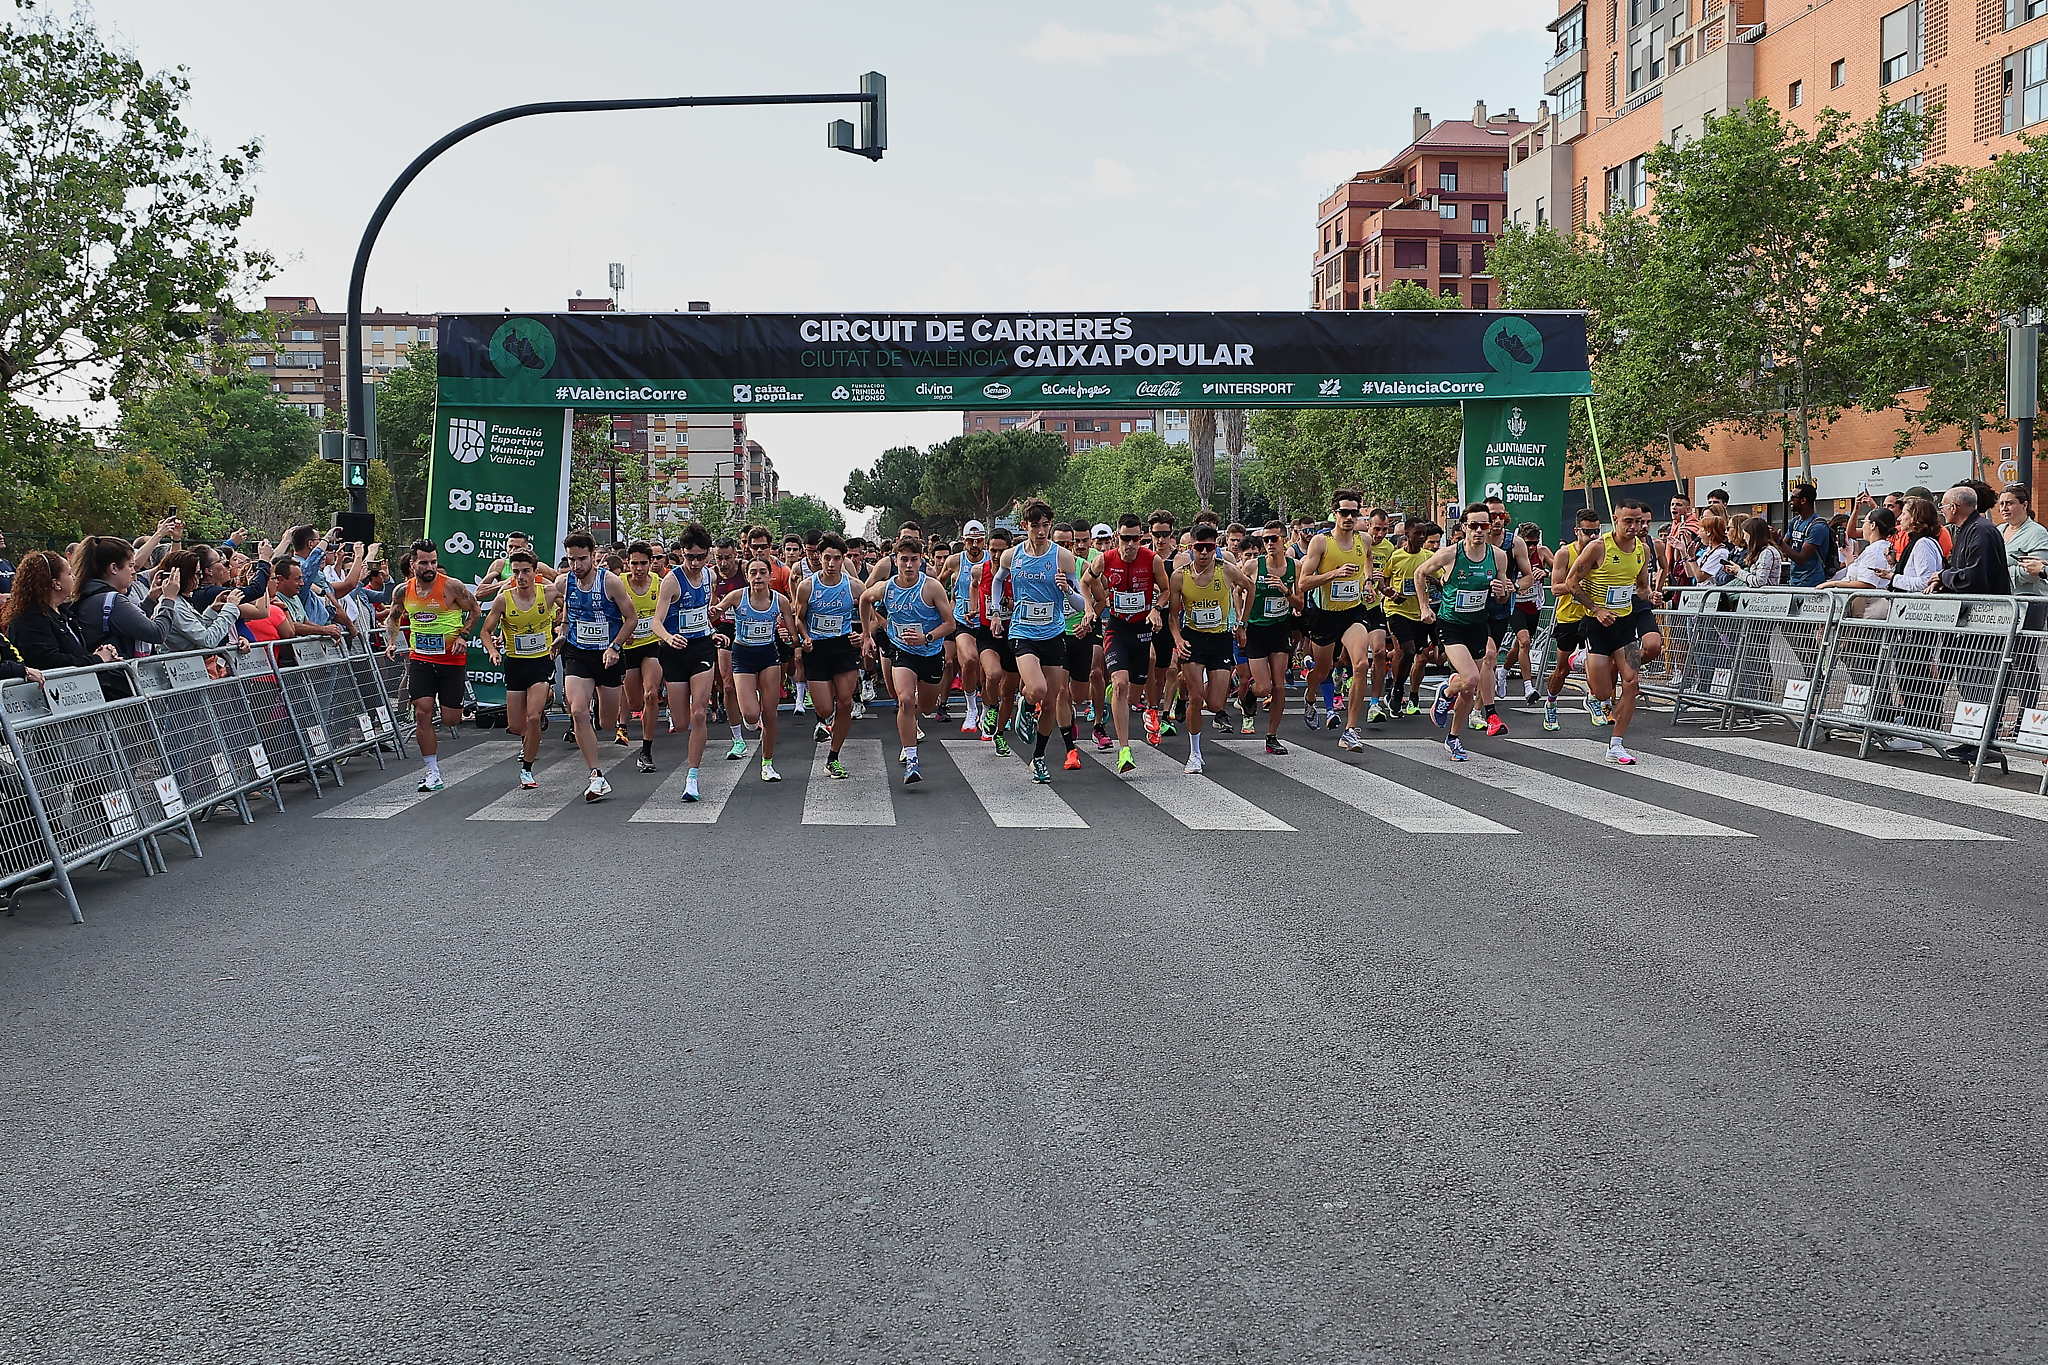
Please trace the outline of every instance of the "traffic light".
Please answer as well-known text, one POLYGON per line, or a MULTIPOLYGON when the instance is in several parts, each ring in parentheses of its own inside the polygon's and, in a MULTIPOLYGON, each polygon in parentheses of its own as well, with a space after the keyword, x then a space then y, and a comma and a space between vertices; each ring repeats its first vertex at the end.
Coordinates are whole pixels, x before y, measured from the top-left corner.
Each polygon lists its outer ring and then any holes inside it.
POLYGON ((365 436, 349 435, 347 439, 344 487, 349 490, 366 489, 369 459, 369 439, 365 436))

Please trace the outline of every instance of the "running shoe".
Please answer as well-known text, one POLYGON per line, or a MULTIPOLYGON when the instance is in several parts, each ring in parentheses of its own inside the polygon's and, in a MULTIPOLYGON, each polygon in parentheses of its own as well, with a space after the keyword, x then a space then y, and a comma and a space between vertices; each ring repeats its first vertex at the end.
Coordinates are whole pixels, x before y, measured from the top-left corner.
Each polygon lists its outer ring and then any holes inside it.
POLYGON ((992 737, 995 755, 1002 758, 1008 758, 1013 756, 1013 751, 1002 733, 999 732, 992 737))
POLYGON ((1098 751, 1106 751, 1114 746, 1114 740, 1103 727, 1097 726, 1094 732, 1096 747, 1098 751))
POLYGON ((806 713, 809 707, 808 694, 807 689, 802 689, 797 691, 794 703, 794 712, 799 715, 806 713))
POLYGON ((913 785, 921 782, 921 775, 917 759, 913 758, 906 763, 903 781, 906 786, 913 785))
POLYGON ((1423 714, 1422 708, 1415 704, 1412 698, 1404 702, 1400 709, 1400 715, 1404 717, 1411 717, 1423 714))
POLYGON ((682 796, 682 800, 687 803, 698 803, 701 799, 698 782, 698 769, 689 769, 687 776, 685 789, 682 796))
POLYGON ((1268 734, 1265 743, 1265 751, 1272 755, 1285 755, 1289 752, 1277 736, 1268 734))
POLYGON ((576 744, 576 740, 573 723, 572 721, 564 736, 564 744, 572 746, 576 744))
POLYGON ((916 738, 918 742, 922 742, 926 738, 925 733, 921 726, 916 730, 916 738))
POLYGON ((951 723, 950 702, 942 698, 932 714, 933 718, 943 723, 951 723))
POLYGON ((1117 772, 1121 775, 1129 773, 1135 770, 1136 766, 1131 750, 1127 745, 1120 749, 1117 772))
POLYGON ((1036 783, 1044 784, 1050 782, 1050 773, 1046 761, 1042 756, 1032 759, 1032 780, 1036 783))
POLYGON ((622 721, 616 726, 613 742, 621 746, 627 746, 631 743, 628 737, 626 724, 622 721))
POLYGON ((610 785, 600 772, 594 771, 591 776, 589 785, 584 796, 587 802, 594 803, 611 794, 611 789, 610 785))
POLYGON ((814 742, 828 742, 831 737, 830 727, 822 721, 815 723, 813 737, 814 742))
POLYGON ((536 789, 539 785, 536 777, 530 766, 522 765, 520 775, 520 789, 529 790, 536 789))
POLYGON ((643 752, 636 757, 636 769, 642 773, 652 773, 658 770, 650 754, 643 752))
POLYGON ((980 736, 984 741, 993 739, 999 727, 999 716, 996 710, 992 708, 984 708, 979 720, 978 729, 980 736))
POLYGON ((1076 719, 1094 726, 1096 719, 1093 701, 1086 701, 1076 708, 1076 719))
POLYGON ((761 779, 765 782, 780 782, 781 778, 775 769, 771 760, 764 758, 761 764, 761 779))
POLYGON ((1546 731, 1557 731, 1560 727, 1558 708, 1554 700, 1546 700, 1543 710, 1544 714, 1542 728, 1546 731))
POLYGON ((839 756, 830 756, 827 761, 825 768, 828 776, 835 779, 846 779, 850 775, 839 756))
POLYGON ((1034 744, 1037 737, 1037 708, 1027 704, 1020 704, 1013 725, 1014 731, 1020 743, 1027 744, 1034 744))
POLYGON ((1069 748, 1062 765, 1064 769, 1072 771, 1081 769, 1082 761, 1079 749, 1069 748))
POLYGON ((1203 761, 1199 754, 1192 754, 1184 767, 1184 773, 1191 775, 1202 775, 1204 771, 1203 761))
POLYGON ((1255 710, 1246 710, 1240 726, 1240 733, 1247 736, 1256 732, 1256 715, 1255 710))
POLYGON ((446 784, 438 774, 431 774, 422 777, 416 790, 421 793, 432 793, 444 790, 446 784))
POLYGON ((1469 755, 1458 738, 1453 734, 1444 741, 1447 754, 1451 761, 1464 762, 1469 760, 1469 755))
POLYGON ((1485 731, 1490 736, 1498 736, 1507 732, 1508 726, 1499 715, 1495 714, 1486 718, 1485 731))
POLYGON ((1523 699, 1525 704, 1536 700, 1539 694, 1539 690, 1533 682, 1526 682, 1523 699))
POLYGON ((1618 764, 1628 766, 1636 765, 1637 759, 1626 751, 1620 739, 1617 738, 1609 742, 1608 757, 1618 764))
POLYGON ((727 760, 741 760, 746 757, 747 746, 743 737, 735 736, 726 755, 727 760))
POLYGON ((1496 666, 1496 696, 1505 696, 1507 691, 1507 672, 1505 666, 1496 666))
POLYGON ((1307 728, 1312 731, 1322 729, 1322 720, 1320 710, 1313 698, 1306 698, 1304 705, 1304 718, 1307 728))
POLYGON ((1366 720, 1368 724, 1375 724, 1384 722, 1392 717, 1392 712, 1381 698, 1370 698, 1368 702, 1366 720))
POLYGON ((908 745, 899 750, 899 764, 908 764, 911 758, 908 745))
POLYGON ((865 719, 868 713, 866 703, 857 699, 852 708, 852 717, 856 720, 865 719))
POLYGON ((1346 728, 1342 734, 1337 745, 1340 749, 1350 751, 1363 751, 1366 747, 1354 729, 1346 728))
POLYGON ((1162 736, 1167 737, 1174 736, 1179 732, 1171 716, 1162 716, 1159 732, 1162 736))
POLYGON ((976 734, 979 727, 970 707, 963 715, 962 722, 958 731, 963 734, 976 734))
POLYGON ((1147 708, 1144 713, 1144 736, 1147 743, 1156 746, 1160 743, 1162 734, 1160 713, 1155 709, 1147 708))
POLYGON ((876 691, 874 681, 869 678, 863 677, 860 683, 858 693, 858 699, 863 702, 870 702, 876 699, 876 691))
POLYGON ((1608 701, 1602 700, 1596 702, 1596 709, 1594 713, 1593 722, 1596 726, 1610 726, 1614 724, 1614 717, 1612 703, 1608 701))
MULTIPOLYGON (((1455 697, 1447 687, 1440 687, 1430 712, 1433 723, 1440 729, 1450 729, 1455 697)), ((1456 743, 1454 737, 1448 743, 1456 743)))

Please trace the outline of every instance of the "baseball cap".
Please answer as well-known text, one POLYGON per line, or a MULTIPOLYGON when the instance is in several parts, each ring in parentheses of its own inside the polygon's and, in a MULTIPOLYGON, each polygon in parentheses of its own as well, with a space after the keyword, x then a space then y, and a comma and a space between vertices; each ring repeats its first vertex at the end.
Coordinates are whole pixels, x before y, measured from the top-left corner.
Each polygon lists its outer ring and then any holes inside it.
POLYGON ((1090 538, 1103 538, 1112 536, 1113 532, 1111 527, 1105 523, 1099 523, 1094 526, 1090 538))
POLYGON ((986 529, 979 520, 971 520, 963 527, 962 536, 986 536, 986 529))

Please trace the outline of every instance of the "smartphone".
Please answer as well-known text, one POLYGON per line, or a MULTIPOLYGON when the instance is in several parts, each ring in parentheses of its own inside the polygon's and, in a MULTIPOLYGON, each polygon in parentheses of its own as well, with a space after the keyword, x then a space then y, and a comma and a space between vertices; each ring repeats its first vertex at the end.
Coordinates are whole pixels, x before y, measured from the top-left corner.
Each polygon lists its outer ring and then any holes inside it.
POLYGON ((1859 495, 1867 496, 1869 492, 1869 485, 1867 480, 1859 482, 1859 495))
POLYGON ((167 518, 177 518, 179 510, 176 506, 169 506, 165 514, 167 518))

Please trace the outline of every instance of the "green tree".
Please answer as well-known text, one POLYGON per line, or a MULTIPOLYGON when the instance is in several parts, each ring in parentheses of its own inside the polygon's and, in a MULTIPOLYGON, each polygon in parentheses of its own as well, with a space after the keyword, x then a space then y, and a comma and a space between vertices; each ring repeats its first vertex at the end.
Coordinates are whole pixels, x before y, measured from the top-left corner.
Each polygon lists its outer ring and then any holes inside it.
POLYGON ((161 462, 147 455, 84 455, 65 469, 56 492, 55 504, 41 528, 48 534, 66 537, 101 534, 133 538, 154 527, 174 506, 182 511, 191 500, 190 494, 161 462))
MULTIPOLYGON (((308 461, 280 483, 285 524, 332 525, 332 513, 349 507, 349 497, 342 483, 343 466, 315 459, 308 461)), ((373 459, 368 470, 368 505, 377 522, 379 534, 394 542, 400 533, 392 529, 400 525, 392 506, 393 481, 387 463, 373 459)))
POLYGON ((609 520, 613 504, 611 482, 616 473, 618 522, 610 534, 618 542, 659 533, 652 521, 652 485, 645 452, 616 448, 612 436, 612 419, 609 413, 587 412, 576 415, 573 432, 569 505, 572 528, 584 528, 609 520))
POLYGON ((811 531, 845 533, 845 522, 838 510, 818 497, 806 494, 795 494, 782 497, 762 507, 777 535, 806 535, 811 531))
POLYGON ((922 488, 927 455, 915 447, 903 446, 885 450, 870 469, 851 471, 842 497, 846 506, 856 511, 876 509, 881 513, 881 534, 891 537, 904 519, 914 517, 914 502, 922 488))
POLYGON ((428 465, 435 435, 438 389, 434 352, 417 345, 408 353, 407 364, 394 369, 375 386, 377 425, 383 458, 392 471, 394 505, 401 520, 424 520, 428 465))
POLYGON ((1055 481, 1039 490, 1052 504, 1058 517, 1091 524, 1099 522, 1115 525, 1119 516, 1127 512, 1143 517, 1162 507, 1186 522, 1202 507, 1192 473, 1190 446, 1166 444, 1157 433, 1140 432, 1129 435, 1116 445, 1104 445, 1074 454, 1055 481))
POLYGON ((185 375, 124 401, 114 441, 123 450, 156 456, 188 486, 218 479, 280 481, 318 453, 318 429, 303 407, 281 401, 265 381, 240 372, 226 375, 185 375))
POLYGON ((1019 497, 1054 485, 1069 460, 1066 442, 1054 433, 1014 430, 998 432, 973 432, 933 445, 926 455, 918 491, 911 504, 921 519, 948 522, 955 527, 972 518, 991 523, 1019 497))

